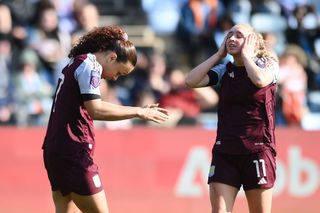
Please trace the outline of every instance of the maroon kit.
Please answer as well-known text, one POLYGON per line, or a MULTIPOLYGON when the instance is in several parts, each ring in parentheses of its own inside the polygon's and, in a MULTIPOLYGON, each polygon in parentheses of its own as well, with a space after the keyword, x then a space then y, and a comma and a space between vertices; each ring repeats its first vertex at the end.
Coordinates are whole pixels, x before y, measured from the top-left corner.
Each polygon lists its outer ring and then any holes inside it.
POLYGON ((84 106, 84 101, 100 98, 99 84, 102 69, 100 65, 96 62, 94 54, 84 54, 70 60, 70 62, 63 70, 57 88, 55 95, 47 131, 43 145, 45 165, 51 185, 53 191, 60 190, 63 195, 73 192, 82 195, 89 195, 97 193, 103 189, 98 172, 98 168, 92 159, 95 146, 95 142, 93 128, 93 122, 84 106))
MULTIPOLYGON (((273 186, 275 179, 275 169, 276 165, 275 160, 275 138, 274 134, 275 124, 275 101, 276 83, 274 82, 266 87, 260 88, 256 87, 250 80, 244 67, 238 67, 229 62, 224 68, 223 72, 219 80, 220 86, 218 113, 218 127, 216 140, 212 151, 213 157, 209 175, 208 182, 219 182, 234 186, 238 188, 242 185, 245 190, 256 188, 268 188, 273 186)), ((216 72, 214 68, 208 72, 216 72)), ((217 80, 212 80, 210 82, 217 82, 217 80)), ((212 78, 213 74, 208 76, 212 78)))

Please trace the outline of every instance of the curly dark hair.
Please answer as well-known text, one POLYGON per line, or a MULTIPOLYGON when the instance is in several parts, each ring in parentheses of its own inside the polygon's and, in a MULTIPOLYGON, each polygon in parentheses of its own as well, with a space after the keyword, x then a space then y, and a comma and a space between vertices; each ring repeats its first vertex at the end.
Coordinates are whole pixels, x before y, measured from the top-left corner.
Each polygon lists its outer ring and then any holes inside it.
POLYGON ((128 61, 135 67, 137 60, 137 56, 136 49, 132 42, 129 41, 126 33, 123 29, 118 26, 106 26, 104 27, 97 27, 92 30, 86 34, 82 36, 71 50, 68 56, 70 58, 83 54, 99 52, 114 51, 117 55, 117 61, 125 63, 128 61))

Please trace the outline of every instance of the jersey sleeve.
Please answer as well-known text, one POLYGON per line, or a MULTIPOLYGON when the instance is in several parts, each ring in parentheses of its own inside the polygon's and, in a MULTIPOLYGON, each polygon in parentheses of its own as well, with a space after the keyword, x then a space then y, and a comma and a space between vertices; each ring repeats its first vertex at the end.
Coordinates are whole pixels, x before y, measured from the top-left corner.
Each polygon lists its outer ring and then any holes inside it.
POLYGON ((99 87, 101 79, 101 74, 102 70, 100 64, 99 66, 95 60, 91 58, 86 58, 77 69, 75 72, 75 78, 78 82, 81 94, 87 96, 89 95, 95 97, 100 98, 100 91, 99 87))
POLYGON ((217 65, 213 67, 209 70, 207 74, 209 78, 209 81, 208 86, 217 85, 219 85, 222 78, 222 77, 226 71, 226 65, 224 64, 220 64, 218 65, 217 65))
POLYGON ((272 72, 273 76, 273 82, 271 83, 276 83, 279 77, 279 65, 277 61, 275 59, 266 57, 261 57, 263 58, 257 58, 256 61, 257 66, 258 66, 266 71, 271 72, 272 72))

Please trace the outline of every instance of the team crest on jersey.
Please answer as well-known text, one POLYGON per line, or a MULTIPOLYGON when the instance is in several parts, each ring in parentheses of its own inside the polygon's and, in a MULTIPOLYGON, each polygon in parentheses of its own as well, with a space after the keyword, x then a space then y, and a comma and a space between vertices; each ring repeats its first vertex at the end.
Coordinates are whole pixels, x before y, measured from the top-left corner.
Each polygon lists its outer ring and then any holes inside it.
POLYGON ((100 76, 98 71, 94 70, 92 70, 91 73, 90 81, 90 85, 95 88, 97 88, 99 86, 100 82, 100 76))

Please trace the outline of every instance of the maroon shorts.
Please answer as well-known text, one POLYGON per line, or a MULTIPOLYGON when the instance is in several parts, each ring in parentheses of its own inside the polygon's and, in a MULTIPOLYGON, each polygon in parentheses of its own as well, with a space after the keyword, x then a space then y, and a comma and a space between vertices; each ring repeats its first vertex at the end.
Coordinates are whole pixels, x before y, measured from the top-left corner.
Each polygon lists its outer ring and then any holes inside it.
POLYGON ((59 156, 44 152, 44 162, 45 166, 51 186, 52 191, 56 191, 59 190, 63 196, 67 195, 72 192, 81 195, 92 195, 97 193, 103 190, 103 186, 99 176, 98 169, 97 165, 93 162, 90 156, 85 155, 78 159, 73 157, 59 156))
POLYGON ((213 155, 208 179, 208 183, 215 182, 223 183, 232 186, 237 187, 239 190, 242 185, 244 190, 256 189, 261 188, 269 188, 273 187, 276 177, 276 160, 274 155, 271 150, 266 150, 260 153, 256 153, 245 155, 236 155, 220 153, 216 151, 213 151, 213 155))

